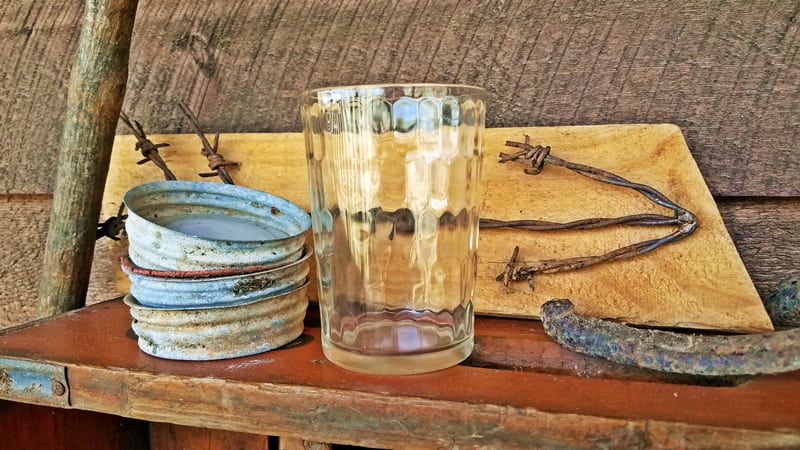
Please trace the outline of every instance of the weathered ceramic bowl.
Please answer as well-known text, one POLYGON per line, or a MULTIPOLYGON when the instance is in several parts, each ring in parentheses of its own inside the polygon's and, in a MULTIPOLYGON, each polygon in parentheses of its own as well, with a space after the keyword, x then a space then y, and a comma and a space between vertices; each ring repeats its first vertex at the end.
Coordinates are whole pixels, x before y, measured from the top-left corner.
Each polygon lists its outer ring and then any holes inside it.
POLYGON ((254 271, 250 268, 187 272, 155 271, 138 267, 127 257, 121 258, 121 267, 131 280, 130 293, 141 305, 156 308, 205 308, 232 305, 251 302, 294 289, 305 283, 309 270, 308 260, 311 253, 307 248, 305 253, 299 260, 276 268, 254 271))
POLYGON ((260 353, 278 348, 292 341, 301 335, 304 328, 303 322, 308 304, 307 291, 308 282, 295 290, 249 303, 220 307, 197 309, 173 309, 151 308, 141 305, 132 295, 127 295, 123 301, 129 306, 133 319, 132 328, 137 335, 139 348, 147 354, 165 359, 202 361, 232 358, 260 353))
POLYGON ((128 210, 126 229, 129 241, 129 256, 134 263, 143 268, 161 270, 186 271, 282 264, 295 260, 301 256, 305 232, 310 228, 310 217, 303 209, 288 200, 263 192, 239 186, 209 182, 179 181, 158 181, 131 188, 123 197, 128 210))

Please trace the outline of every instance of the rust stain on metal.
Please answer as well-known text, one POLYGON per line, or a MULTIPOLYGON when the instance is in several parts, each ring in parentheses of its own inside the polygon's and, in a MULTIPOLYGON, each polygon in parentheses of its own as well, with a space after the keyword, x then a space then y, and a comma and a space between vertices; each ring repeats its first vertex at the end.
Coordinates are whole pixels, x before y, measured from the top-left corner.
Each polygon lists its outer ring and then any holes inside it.
POLYGON ((559 344, 571 350, 608 359, 620 363, 667 372, 709 376, 729 376, 762 374, 786 372, 800 369, 800 328, 768 333, 740 335, 703 335, 636 328, 621 324, 576 313, 571 302, 566 299, 553 299, 543 304, 541 315, 545 331, 559 344))
POLYGON ((66 367, 50 364, 10 358, 0 358, 0 392, 3 398, 31 403, 64 407, 69 405, 68 385, 66 379, 66 367))
POLYGON ((765 306, 771 319, 776 326, 785 327, 800 327, 800 277, 781 281, 776 287, 775 291, 770 294, 764 301, 765 306))
POLYGON ((33 383, 29 385, 22 388, 22 392, 27 394, 34 395, 42 395, 43 393, 43 386, 44 385, 40 384, 33 383))
POLYGON ((51 391, 54 396, 61 396, 65 394, 66 393, 66 389, 65 385, 55 378, 51 378, 51 391))
POLYGON ((9 389, 12 385, 13 381, 10 376, 4 369, 0 368, 0 390, 5 390, 9 389))
POLYGON ((143 306, 133 297, 129 295, 124 299, 133 317, 132 328, 139 337, 138 344, 141 350, 150 355, 168 359, 187 360, 211 360, 231 358, 259 353, 275 349, 293 341, 302 334, 308 302, 307 282, 300 287, 286 293, 265 297, 256 301, 228 306, 196 309, 186 309, 152 308, 143 306))
MULTIPOLYGON (((145 268, 137 265, 131 260, 129 255, 125 255, 120 258, 120 264, 125 270, 137 275, 175 279, 195 279, 212 278, 241 275, 277 269, 286 267, 289 264, 285 261, 272 264, 262 265, 254 265, 239 267, 229 267, 217 269, 197 270, 161 270, 145 268)), ((295 262, 305 260, 311 254, 311 250, 308 245, 304 245, 302 249, 296 254, 289 255, 287 259, 295 262)))
POLYGON ((233 286, 232 290, 235 295, 241 295, 256 291, 259 291, 269 287, 275 284, 275 280, 262 278, 263 279, 245 279, 233 286))

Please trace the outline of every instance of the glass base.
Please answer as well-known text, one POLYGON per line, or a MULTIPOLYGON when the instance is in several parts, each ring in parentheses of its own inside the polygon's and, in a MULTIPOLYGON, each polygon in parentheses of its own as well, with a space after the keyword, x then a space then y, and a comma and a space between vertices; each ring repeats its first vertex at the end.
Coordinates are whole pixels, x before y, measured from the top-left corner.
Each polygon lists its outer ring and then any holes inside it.
POLYGON ((456 365, 469 357, 473 349, 474 339, 471 337, 453 346, 434 352, 393 356, 360 354, 345 350, 323 341, 323 352, 329 360, 340 367, 359 372, 380 375, 407 375, 431 372, 447 368, 456 365))

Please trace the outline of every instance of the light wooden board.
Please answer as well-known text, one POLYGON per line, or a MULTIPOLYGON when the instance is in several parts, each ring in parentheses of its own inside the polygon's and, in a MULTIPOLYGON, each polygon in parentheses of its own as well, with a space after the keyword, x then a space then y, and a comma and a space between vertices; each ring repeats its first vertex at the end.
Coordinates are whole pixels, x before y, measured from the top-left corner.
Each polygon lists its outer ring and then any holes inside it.
MULTIPOLYGON (((520 140, 528 133, 534 142, 552 146, 554 156, 610 170, 632 181, 648 183, 697 215, 701 226, 691 237, 635 259, 599 265, 578 271, 537 276, 533 292, 526 283, 513 284, 507 292, 494 278, 502 271, 515 245, 521 245, 520 259, 530 261, 547 258, 592 255, 671 232, 671 228, 639 228, 621 227, 593 231, 531 232, 512 230, 488 230, 481 232, 476 310, 482 314, 536 317, 543 302, 553 297, 570 298, 583 313, 642 325, 739 331, 766 331, 772 328, 766 312, 724 225, 712 197, 678 128, 672 125, 603 125, 599 126, 506 128, 487 129, 483 181, 483 217, 510 219, 533 218, 558 221, 649 212, 667 213, 633 191, 604 185, 556 167, 548 167, 538 176, 525 175, 519 164, 497 164, 496 154, 505 150, 505 140, 520 140)), ((302 134, 295 133, 268 134, 222 134, 219 151, 229 160, 243 163, 231 172, 237 184, 278 194, 308 209, 307 177, 302 134)), ((163 179, 160 171, 150 163, 136 167, 139 158, 132 136, 117 136, 103 204, 103 218, 115 213, 126 190, 140 183, 163 179)), ((198 179, 196 173, 206 171, 197 136, 191 135, 152 136, 155 143, 168 142, 172 145, 160 153, 179 179, 198 179)), ((126 280, 121 272, 116 273, 119 288, 124 291, 126 280)), ((125 252, 118 248, 113 255, 125 252)))

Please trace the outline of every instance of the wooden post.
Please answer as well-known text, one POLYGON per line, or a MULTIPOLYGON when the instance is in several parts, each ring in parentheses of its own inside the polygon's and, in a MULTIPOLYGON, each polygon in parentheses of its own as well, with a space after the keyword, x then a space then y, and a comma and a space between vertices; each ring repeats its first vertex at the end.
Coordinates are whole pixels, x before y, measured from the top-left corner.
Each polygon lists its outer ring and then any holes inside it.
POLYGON ((131 37, 138 0, 86 0, 83 26, 69 85, 66 115, 59 153, 57 177, 39 290, 38 317, 44 317, 84 306, 94 248, 96 230, 115 131, 124 95, 128 72, 128 59, 131 37))

